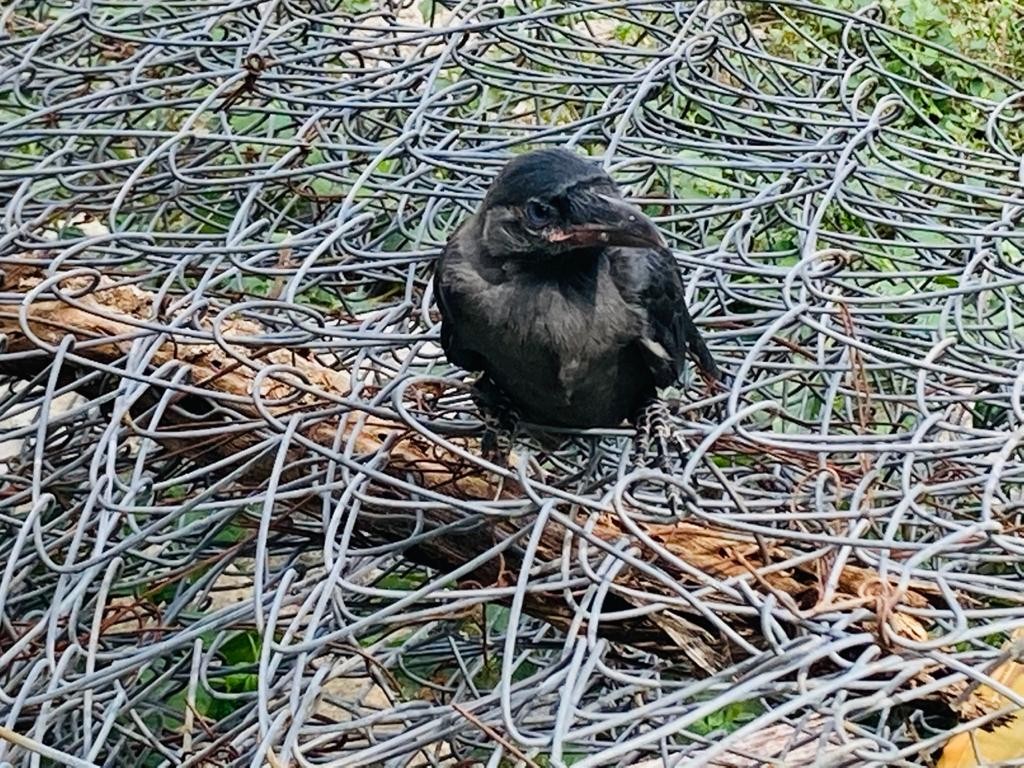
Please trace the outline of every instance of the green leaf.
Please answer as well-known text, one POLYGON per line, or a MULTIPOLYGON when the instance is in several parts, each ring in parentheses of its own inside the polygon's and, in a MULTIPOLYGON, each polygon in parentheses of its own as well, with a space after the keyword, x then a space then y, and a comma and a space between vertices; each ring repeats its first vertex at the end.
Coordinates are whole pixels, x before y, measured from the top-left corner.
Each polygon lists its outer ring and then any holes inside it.
POLYGON ((168 499, 179 500, 184 499, 187 494, 187 488, 183 485, 180 484, 172 486, 165 491, 165 495, 168 499))
POLYGON ((307 184, 318 197, 333 197, 342 195, 340 186, 327 177, 317 175, 307 184))
POLYGON ((304 291, 297 296, 298 303, 315 307, 322 308, 333 311, 345 306, 336 293, 325 289, 318 286, 314 286, 304 291))
POLYGON ((415 590, 422 586, 426 578, 426 574, 423 571, 414 570, 401 573, 393 572, 385 575, 377 581, 375 586, 382 589, 409 591, 415 590))
POLYGON ((259 658, 262 642, 260 634, 254 630, 248 630, 237 633, 218 648, 218 653, 226 664, 233 666, 256 663, 259 658))
POLYGON ((1020 248, 1009 240, 1003 240, 1000 244, 1000 249, 1004 258, 1011 264, 1020 265, 1024 260, 1024 254, 1020 248))
POLYGON ((258 686, 258 675, 250 673, 234 673, 225 675, 222 679, 214 678, 210 682, 227 693, 245 693, 257 690, 258 686))
POLYGON ((268 295, 273 280, 266 277, 258 276, 245 276, 240 279, 241 288, 240 292, 246 295, 264 297, 268 295))
POLYGON ((249 535, 248 529, 234 524, 228 524, 218 531, 213 540, 217 544, 235 544, 246 539, 249 535))
POLYGON ((670 175, 673 181, 672 190, 675 195, 684 198, 711 198, 729 194, 729 187, 719 182, 724 181, 724 173, 721 167, 711 164, 711 158, 693 150, 683 150, 677 154, 677 158, 684 163, 670 175))
POLYGON ((341 7, 342 10, 353 14, 362 14, 373 10, 376 5, 375 0, 342 0, 341 7))
POLYGON ((640 28, 633 24, 623 22, 616 25, 613 34, 616 39, 622 42, 627 42, 631 36, 636 36, 640 28))
POLYGON ((926 245, 950 245, 956 243, 948 235, 931 230, 910 229, 906 230, 906 234, 917 242, 926 245))
POLYGON ((706 735, 718 731, 730 732, 753 720, 765 711, 760 702, 755 700, 732 703, 710 714, 692 725, 689 730, 699 735, 706 735))
POLYGON ((487 624, 492 632, 500 634, 505 632, 508 627, 511 613, 509 609, 500 605, 493 604, 486 607, 487 624))

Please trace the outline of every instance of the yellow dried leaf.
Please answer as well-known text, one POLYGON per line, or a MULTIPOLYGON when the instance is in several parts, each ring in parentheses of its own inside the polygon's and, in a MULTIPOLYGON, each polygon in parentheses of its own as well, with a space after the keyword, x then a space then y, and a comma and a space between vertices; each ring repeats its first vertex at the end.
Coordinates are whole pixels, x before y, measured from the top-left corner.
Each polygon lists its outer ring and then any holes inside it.
MULTIPOLYGON (((978 728, 955 735, 946 745, 936 768, 982 768, 1024 759, 1024 708, 1012 714, 1006 723, 989 730, 978 728)), ((994 680, 1024 697, 1024 664, 1011 656, 989 676, 994 680)), ((976 693, 994 705, 992 709, 1000 709, 1010 703, 1007 698, 983 685, 976 693)), ((1024 644, 1024 627, 1014 632, 1008 647, 1019 648, 1024 644)))

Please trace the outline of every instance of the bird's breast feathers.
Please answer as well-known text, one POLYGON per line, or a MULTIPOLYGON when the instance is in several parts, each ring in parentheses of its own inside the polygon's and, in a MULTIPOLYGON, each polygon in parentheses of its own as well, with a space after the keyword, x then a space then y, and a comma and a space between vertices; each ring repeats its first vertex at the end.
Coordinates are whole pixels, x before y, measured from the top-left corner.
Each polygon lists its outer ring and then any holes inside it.
POLYGON ((527 367, 538 382, 546 380, 547 396, 567 402, 583 390, 613 376, 621 350, 641 336, 644 321, 641 311, 624 299, 605 265, 596 271, 592 283, 572 284, 535 278, 523 273, 508 276, 504 281, 491 283, 468 265, 454 264, 446 278, 458 295, 466 323, 464 340, 490 364, 491 373, 501 378, 519 375, 527 367))
POLYGON ((595 285, 577 286, 518 275, 500 283, 489 283, 472 269, 455 267, 450 279, 459 294, 467 316, 473 320, 477 334, 490 326, 504 343, 514 343, 527 348, 544 347, 568 359, 586 357, 591 348, 604 350, 629 343, 639 335, 643 322, 638 308, 626 302, 605 269, 597 273, 595 285))

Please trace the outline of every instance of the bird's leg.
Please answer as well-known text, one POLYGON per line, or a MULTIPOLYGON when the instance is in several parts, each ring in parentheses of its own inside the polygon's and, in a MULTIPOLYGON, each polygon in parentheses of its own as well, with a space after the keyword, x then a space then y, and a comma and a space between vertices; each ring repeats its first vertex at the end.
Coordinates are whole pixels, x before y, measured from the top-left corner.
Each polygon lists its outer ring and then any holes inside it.
POLYGON ((653 465, 667 474, 672 474, 672 453, 681 461, 686 461, 688 451, 685 444, 677 434, 672 424, 672 416, 670 406, 662 400, 653 400, 644 408, 636 422, 637 435, 634 439, 638 455, 646 466, 653 465))
POLYGON ((520 415, 512 402, 503 391, 487 377, 483 376, 473 386, 473 396, 477 403, 484 427, 480 445, 483 458, 490 462, 504 466, 513 448, 515 434, 520 419, 520 415))
POLYGON ((505 466, 512 451, 514 443, 514 433, 502 419, 491 414, 483 415, 484 428, 480 443, 481 455, 485 460, 500 466, 505 466))
MULTIPOLYGON (((636 421, 636 435, 634 439, 635 452, 642 466, 653 467, 671 477, 684 466, 689 457, 689 449, 683 437, 673 424, 671 406, 664 401, 659 399, 650 402, 639 415, 636 421)), ((666 492, 673 515, 679 515, 683 504, 683 494, 675 484, 667 484, 666 492)))

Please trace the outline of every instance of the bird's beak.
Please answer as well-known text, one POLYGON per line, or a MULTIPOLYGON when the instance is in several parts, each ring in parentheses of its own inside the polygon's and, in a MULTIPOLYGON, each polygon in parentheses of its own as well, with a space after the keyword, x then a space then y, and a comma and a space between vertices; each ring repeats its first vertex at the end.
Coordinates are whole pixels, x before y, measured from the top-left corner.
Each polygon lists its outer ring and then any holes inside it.
POLYGON ((654 223, 637 208, 619 199, 602 195, 595 195, 592 202, 586 206, 586 222, 549 230, 547 236, 548 242, 580 247, 604 245, 626 247, 646 247, 663 248, 667 245, 654 223))

